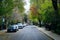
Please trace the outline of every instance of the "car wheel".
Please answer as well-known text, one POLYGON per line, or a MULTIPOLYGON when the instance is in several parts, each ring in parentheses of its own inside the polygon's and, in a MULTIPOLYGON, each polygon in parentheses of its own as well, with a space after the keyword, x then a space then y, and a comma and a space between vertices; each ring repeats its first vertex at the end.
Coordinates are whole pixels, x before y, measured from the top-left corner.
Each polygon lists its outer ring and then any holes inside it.
POLYGON ((10 32, 10 30, 7 30, 7 32, 10 32))

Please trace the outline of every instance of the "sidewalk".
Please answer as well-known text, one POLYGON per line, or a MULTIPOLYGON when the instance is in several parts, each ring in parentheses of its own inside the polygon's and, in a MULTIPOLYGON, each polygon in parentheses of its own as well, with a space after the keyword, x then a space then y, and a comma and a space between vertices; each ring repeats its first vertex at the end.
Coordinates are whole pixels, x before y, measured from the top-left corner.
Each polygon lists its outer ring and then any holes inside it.
POLYGON ((7 31, 5 30, 0 30, 0 35, 5 33, 7 31))
POLYGON ((37 29, 41 31, 47 35, 55 40, 60 40, 60 35, 58 35, 50 31, 45 30, 45 28, 43 27, 37 27, 37 29))
POLYGON ((7 40, 8 36, 6 34, 6 30, 0 30, 0 40, 7 40))

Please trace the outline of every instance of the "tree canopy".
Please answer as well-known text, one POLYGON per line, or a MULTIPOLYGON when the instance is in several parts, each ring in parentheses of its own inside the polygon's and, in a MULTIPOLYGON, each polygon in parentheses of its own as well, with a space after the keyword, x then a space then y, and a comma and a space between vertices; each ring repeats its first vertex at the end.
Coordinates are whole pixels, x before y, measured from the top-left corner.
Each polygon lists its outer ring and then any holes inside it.
MULTIPOLYGON (((36 5, 34 6, 36 8, 35 14, 34 14, 34 12, 32 13, 33 14, 32 16, 32 19, 34 15, 35 15, 35 19, 37 17, 38 21, 40 21, 40 22, 43 21, 44 23, 48 23, 48 24, 51 23, 51 24, 55 24, 54 26, 56 26, 56 29, 55 30, 58 32, 59 31, 60 33, 59 28, 60 28, 59 24, 60 25, 60 23, 59 23, 60 21, 59 20, 60 20, 60 3, 59 0, 32 0, 30 2, 32 6, 33 4, 36 5), (38 14, 38 18, 37 15, 35 15, 35 14, 38 14)), ((31 8, 31 7, 30 7, 31 8)), ((32 12, 32 11, 31 12, 32 12)), ((33 19, 32 20, 33 20, 33 19)))

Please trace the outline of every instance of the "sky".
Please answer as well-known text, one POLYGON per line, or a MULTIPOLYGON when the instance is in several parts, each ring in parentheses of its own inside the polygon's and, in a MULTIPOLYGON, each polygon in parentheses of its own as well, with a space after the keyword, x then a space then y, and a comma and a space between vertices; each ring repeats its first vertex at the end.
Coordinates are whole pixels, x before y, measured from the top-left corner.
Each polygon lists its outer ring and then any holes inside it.
POLYGON ((27 12, 29 11, 30 7, 30 0, 24 0, 26 3, 24 7, 25 9, 25 13, 28 14, 27 12))

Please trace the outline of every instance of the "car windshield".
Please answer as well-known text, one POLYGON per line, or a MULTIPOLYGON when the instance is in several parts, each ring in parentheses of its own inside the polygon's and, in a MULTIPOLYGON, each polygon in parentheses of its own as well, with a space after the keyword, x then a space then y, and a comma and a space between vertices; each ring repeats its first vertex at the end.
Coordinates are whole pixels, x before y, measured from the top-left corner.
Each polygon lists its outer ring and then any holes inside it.
POLYGON ((23 23, 19 23, 17 24, 21 24, 23 23))
POLYGON ((7 28, 13 28, 13 26, 11 25, 7 28))

